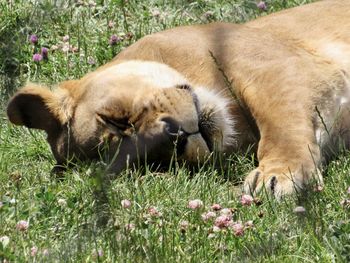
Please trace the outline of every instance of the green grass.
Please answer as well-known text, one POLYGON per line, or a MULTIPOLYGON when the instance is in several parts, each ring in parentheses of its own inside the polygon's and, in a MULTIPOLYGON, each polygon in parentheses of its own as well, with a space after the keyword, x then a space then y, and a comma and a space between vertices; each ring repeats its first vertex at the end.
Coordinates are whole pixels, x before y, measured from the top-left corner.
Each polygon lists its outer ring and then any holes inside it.
POLYGON ((268 0, 268 12, 262 12, 256 8, 256 2, 245 0, 193 1, 177 0, 123 1, 119 0, 97 1, 96 5, 79 5, 72 1, 18 1, 0 1, 0 92, 2 109, 0 113, 0 239, 0 262, 215 262, 350 262, 350 209, 342 206, 340 201, 350 198, 346 192, 350 184, 350 154, 345 153, 327 167, 324 173, 326 186, 322 192, 308 191, 308 195, 290 198, 279 202, 265 195, 261 196, 261 204, 246 206, 241 205, 237 184, 254 165, 254 156, 234 156, 231 170, 226 174, 209 166, 191 175, 187 169, 182 167, 162 174, 148 171, 127 171, 111 183, 110 188, 104 188, 99 179, 103 175, 102 164, 79 164, 59 178, 49 174, 54 162, 43 133, 9 125, 4 109, 9 97, 28 80, 50 85, 66 79, 78 78, 113 58, 118 52, 146 34, 183 24, 204 23, 219 20, 234 22, 243 22, 261 15, 308 2, 304 0, 268 0), (204 222, 201 217, 215 202, 234 211, 233 220, 242 222, 253 221, 254 227, 246 230, 242 236, 236 236, 232 230, 213 231, 213 222, 204 222), (70 35, 69 44, 76 48, 76 52, 49 51, 49 60, 34 64, 31 56, 41 48, 64 44, 62 38, 66 35, 70 35), (124 36, 129 33, 133 35, 112 47, 107 43, 112 34, 124 36), (203 207, 194 211, 186 207, 191 199, 202 199, 203 207), (30 221, 27 231, 16 230, 16 224, 21 220, 30 221), (27 40, 30 34, 38 34, 39 42, 34 46, 27 40), (132 200, 131 208, 123 208, 120 203, 124 199, 132 200), (300 214, 293 212, 297 205, 304 206, 307 212, 300 214), (152 217, 150 207, 156 207, 160 214, 152 217), (38 250, 36 256, 31 256, 31 250, 35 246, 38 250), (109 20, 115 23, 112 28, 108 27, 109 20), (93 251, 104 251, 100 257, 93 251), (4 241, 4 236, 9 237, 9 242, 4 241))

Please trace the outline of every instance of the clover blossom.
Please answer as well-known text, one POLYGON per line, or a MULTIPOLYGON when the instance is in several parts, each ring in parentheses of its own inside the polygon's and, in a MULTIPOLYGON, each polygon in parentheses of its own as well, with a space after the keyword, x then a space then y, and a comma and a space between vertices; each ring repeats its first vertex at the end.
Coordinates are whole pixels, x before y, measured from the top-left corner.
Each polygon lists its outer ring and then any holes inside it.
POLYGON ((206 222, 216 217, 216 213, 212 211, 208 211, 210 212, 204 213, 201 215, 202 220, 206 222))
POLYGON ((215 226, 220 228, 224 228, 228 227, 232 223, 231 218, 230 216, 223 215, 218 217, 215 220, 214 224, 215 226))
POLYGON ((35 246, 34 245, 31 249, 31 253, 30 253, 32 257, 35 257, 36 256, 38 252, 38 248, 35 246))
POLYGON ((112 35, 109 40, 109 44, 112 46, 117 44, 117 43, 121 41, 121 37, 120 39, 117 35, 112 35))
POLYGON ((34 35, 30 35, 29 40, 33 45, 34 43, 34 45, 38 43, 38 39, 37 35, 33 34, 34 35))
POLYGON ((188 203, 188 208, 193 209, 191 210, 196 210, 202 207, 203 206, 203 202, 199 199, 193 199, 195 200, 190 200, 188 203))
POLYGON ((212 210, 217 211, 221 210, 222 208, 220 204, 216 204, 216 203, 212 205, 211 208, 212 210))
POLYGON ((233 212, 232 213, 232 209, 228 208, 223 208, 222 210, 221 208, 220 215, 228 216, 232 216, 233 212))
POLYGON ((243 226, 240 222, 236 222, 232 224, 231 227, 234 232, 235 235, 238 236, 242 236, 244 233, 244 227, 245 229, 244 224, 243 226))
POLYGON ((29 222, 24 220, 20 220, 16 225, 17 230, 24 232, 25 231, 29 228, 29 222))
POLYGON ((62 37, 63 42, 68 42, 70 38, 69 35, 66 35, 62 37))
POLYGON ((242 195, 241 200, 241 204, 244 206, 250 206, 253 202, 254 200, 252 196, 247 194, 243 194, 245 195, 242 195))
POLYGON ((32 58, 34 62, 40 62, 43 58, 43 56, 41 54, 37 53, 35 54, 34 54, 32 58))
POLYGON ((257 3, 257 8, 263 11, 266 11, 267 10, 267 6, 265 2, 263 1, 261 1, 257 3))
POLYGON ((131 207, 131 205, 132 205, 130 200, 124 199, 121 201, 121 205, 123 209, 124 207, 126 209, 131 207))

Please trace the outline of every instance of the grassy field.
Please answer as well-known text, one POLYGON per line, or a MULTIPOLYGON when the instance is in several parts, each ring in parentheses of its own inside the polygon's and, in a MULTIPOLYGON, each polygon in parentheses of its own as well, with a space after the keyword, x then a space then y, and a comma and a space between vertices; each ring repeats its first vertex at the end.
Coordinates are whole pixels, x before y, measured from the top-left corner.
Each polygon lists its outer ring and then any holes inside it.
POLYGON ((324 169, 325 189, 310 189, 306 195, 284 199, 281 203, 265 195, 252 201, 242 196, 237 190, 237 185, 254 165, 254 156, 232 156, 232 169, 225 173, 212 167, 204 167, 194 174, 182 167, 167 173, 153 173, 147 170, 126 172, 116 179, 108 189, 101 187, 99 177, 103 175, 103 163, 79 164, 65 173, 62 179, 49 174, 54 162, 45 138, 45 134, 10 125, 6 118, 5 109, 8 98, 28 80, 50 85, 63 80, 78 78, 113 58, 119 51, 145 35, 182 24, 206 23, 218 20, 239 23, 286 8, 312 2, 305 0, 266 0, 267 9, 262 11, 254 0, 168 0, 130 1, 122 0, 78 1, 58 0, 1 0, 0 5, 0 165, 0 262, 279 262, 350 262, 350 156, 346 152, 324 169), (41 60, 39 55, 43 48, 48 48, 41 60), (37 42, 32 36, 37 35, 37 42))

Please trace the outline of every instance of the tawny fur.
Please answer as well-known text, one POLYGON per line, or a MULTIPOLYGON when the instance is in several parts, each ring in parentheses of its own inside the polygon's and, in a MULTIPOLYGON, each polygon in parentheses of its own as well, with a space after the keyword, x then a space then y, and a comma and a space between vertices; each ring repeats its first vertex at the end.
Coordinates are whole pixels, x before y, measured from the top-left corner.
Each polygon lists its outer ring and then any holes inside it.
POLYGON ((134 151, 140 149, 151 155, 159 149, 150 138, 164 139, 164 118, 172 117, 190 135, 182 157, 192 162, 205 159, 211 149, 198 131, 200 114, 212 108, 216 115, 211 120, 214 124, 211 139, 220 151, 229 153, 248 149, 251 145, 258 144, 257 151, 260 166, 248 175, 245 182, 245 192, 258 192, 264 187, 277 197, 301 189, 313 179, 322 184, 322 177, 319 171, 322 161, 337 153, 340 144, 349 147, 349 123, 350 23, 350 1, 328 0, 272 14, 241 25, 225 23, 180 27, 146 36, 120 53, 114 60, 77 81, 62 83, 57 91, 52 94, 42 90, 33 91, 29 88, 22 89, 9 104, 8 113, 10 120, 16 124, 26 125, 20 114, 22 107, 15 98, 24 93, 40 93, 48 108, 65 128, 69 122, 69 136, 53 135, 48 131, 50 145, 57 160, 61 161, 69 152, 92 159, 97 155, 91 150, 108 138, 111 145, 116 136, 127 136, 135 147, 125 146, 124 157, 113 166, 117 172, 122 162, 129 161, 134 151), (133 125, 120 132, 112 127, 108 120, 119 120, 124 119, 132 120, 133 125), (251 123, 246 118, 251 114, 255 120, 259 133, 255 133, 251 123), (244 111, 232 97, 230 87, 243 103, 244 111), (131 134, 139 133, 144 143, 140 144, 131 134), (67 137, 73 137, 73 144, 62 146, 67 137), (182 85, 192 86, 191 90, 175 88, 182 85), (158 62, 149 64, 140 61, 158 62), (58 105, 63 105, 63 112, 58 105), (207 98, 213 96, 212 102, 207 98))

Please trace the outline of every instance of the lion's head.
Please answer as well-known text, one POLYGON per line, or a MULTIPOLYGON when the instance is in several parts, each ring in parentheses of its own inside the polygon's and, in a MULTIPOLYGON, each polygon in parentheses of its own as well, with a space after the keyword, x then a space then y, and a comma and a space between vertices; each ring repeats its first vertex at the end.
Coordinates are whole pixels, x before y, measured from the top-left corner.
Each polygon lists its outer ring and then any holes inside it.
POLYGON ((108 155, 111 162, 110 171, 119 172, 129 164, 133 164, 138 161, 157 162, 168 162, 175 156, 180 159, 193 163, 203 160, 214 148, 221 151, 232 144, 233 124, 229 116, 227 101, 211 91, 201 87, 194 87, 180 74, 166 65, 154 62, 129 61, 114 65, 105 66, 79 80, 67 81, 62 83, 53 91, 37 85, 29 84, 21 90, 10 100, 7 110, 8 117, 12 123, 46 131, 48 140, 57 163, 62 165, 75 159, 84 160, 96 159, 108 155))

